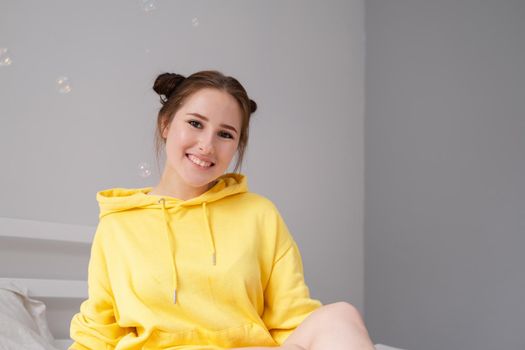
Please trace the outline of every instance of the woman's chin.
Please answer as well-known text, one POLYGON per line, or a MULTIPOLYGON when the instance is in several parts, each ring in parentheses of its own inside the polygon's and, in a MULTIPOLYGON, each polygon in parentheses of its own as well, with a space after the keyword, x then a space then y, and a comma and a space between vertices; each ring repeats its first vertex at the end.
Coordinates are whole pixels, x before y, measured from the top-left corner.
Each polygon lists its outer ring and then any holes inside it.
POLYGON ((185 181, 187 185, 192 187, 196 189, 203 189, 207 190, 210 184, 214 182, 220 175, 216 175, 218 176, 203 176, 195 177, 197 176, 186 177, 185 181))

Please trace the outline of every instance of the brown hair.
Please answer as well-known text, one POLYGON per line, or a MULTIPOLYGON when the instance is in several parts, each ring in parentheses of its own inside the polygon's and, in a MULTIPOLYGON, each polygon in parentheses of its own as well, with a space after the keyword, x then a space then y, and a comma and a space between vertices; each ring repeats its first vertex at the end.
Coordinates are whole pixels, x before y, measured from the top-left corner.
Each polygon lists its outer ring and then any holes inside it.
POLYGON ((195 72, 187 78, 181 75, 172 73, 163 73, 157 77, 154 83, 153 90, 160 95, 160 99, 162 106, 158 113, 157 122, 157 126, 155 134, 155 145, 157 160, 158 161, 160 153, 166 141, 162 136, 163 129, 171 124, 175 114, 189 96, 203 88, 214 88, 228 93, 235 98, 239 105, 242 115, 240 136, 239 139, 237 161, 234 170, 236 173, 240 169, 247 145, 250 116, 257 110, 257 104, 249 98, 245 89, 235 78, 225 75, 220 72, 213 70, 195 72))

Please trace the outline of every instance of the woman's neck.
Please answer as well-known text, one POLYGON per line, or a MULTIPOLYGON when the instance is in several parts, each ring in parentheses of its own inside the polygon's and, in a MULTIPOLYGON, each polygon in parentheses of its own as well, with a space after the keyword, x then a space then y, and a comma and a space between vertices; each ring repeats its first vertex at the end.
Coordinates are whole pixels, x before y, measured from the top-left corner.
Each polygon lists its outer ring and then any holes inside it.
POLYGON ((177 178, 178 176, 170 173, 165 169, 162 176, 160 182, 148 193, 150 194, 162 196, 167 196, 184 200, 188 200, 199 196, 211 188, 217 182, 215 181, 205 186, 199 187, 192 187, 184 184, 182 180, 177 178))

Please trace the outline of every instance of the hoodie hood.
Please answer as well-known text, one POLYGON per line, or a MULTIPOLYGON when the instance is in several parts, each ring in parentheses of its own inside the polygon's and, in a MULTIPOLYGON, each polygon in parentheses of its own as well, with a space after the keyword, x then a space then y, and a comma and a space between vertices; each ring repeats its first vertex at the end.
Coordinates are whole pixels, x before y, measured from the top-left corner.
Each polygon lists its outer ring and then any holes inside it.
POLYGON ((140 208, 163 208, 163 204, 158 200, 163 199, 165 208, 171 208, 177 206, 190 206, 201 205, 204 203, 210 203, 235 194, 243 193, 248 191, 247 181, 245 176, 241 174, 227 173, 217 179, 217 183, 209 190, 197 197, 185 201, 183 200, 167 196, 157 195, 151 195, 147 194, 152 190, 152 187, 134 189, 120 188, 116 188, 104 190, 97 193, 97 199, 100 209, 100 218, 111 213, 140 208))
POLYGON ((209 244, 210 263, 215 267, 217 262, 215 241, 211 223, 209 219, 209 210, 207 204, 215 202, 223 198, 246 192, 248 191, 246 177, 240 174, 228 173, 218 178, 216 184, 209 190, 197 197, 187 200, 183 200, 167 196, 159 195, 149 195, 151 187, 135 189, 118 188, 101 191, 97 194, 97 198, 100 208, 100 218, 109 215, 113 213, 139 209, 159 209, 159 220, 164 221, 164 226, 166 245, 170 250, 171 262, 173 277, 173 302, 177 303, 178 274, 176 261, 172 252, 175 252, 175 233, 171 227, 172 216, 169 210, 176 211, 184 208, 195 207, 200 207, 202 211, 202 225, 204 225, 209 244))

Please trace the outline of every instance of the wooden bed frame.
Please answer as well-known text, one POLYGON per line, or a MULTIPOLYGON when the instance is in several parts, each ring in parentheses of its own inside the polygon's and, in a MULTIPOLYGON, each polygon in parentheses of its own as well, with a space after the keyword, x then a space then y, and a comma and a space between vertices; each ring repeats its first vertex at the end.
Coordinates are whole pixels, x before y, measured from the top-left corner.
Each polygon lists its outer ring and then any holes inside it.
POLYGON ((5 278, 27 288, 31 298, 43 301, 46 305, 46 311, 49 327, 56 340, 56 347, 60 349, 66 349, 73 343, 69 338, 69 328, 71 317, 79 311, 80 305, 87 297, 87 270, 92 239, 95 231, 95 227, 8 218, 0 218, 0 278, 5 278))

